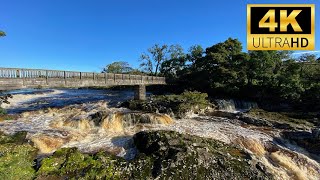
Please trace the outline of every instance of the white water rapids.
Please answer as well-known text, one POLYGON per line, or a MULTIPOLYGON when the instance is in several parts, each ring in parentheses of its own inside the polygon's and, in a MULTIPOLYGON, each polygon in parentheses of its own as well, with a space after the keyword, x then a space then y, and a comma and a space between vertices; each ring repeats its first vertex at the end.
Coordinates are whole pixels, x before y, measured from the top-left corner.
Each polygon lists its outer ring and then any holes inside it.
POLYGON ((132 93, 128 92, 93 90, 50 90, 46 91, 38 90, 31 93, 16 92, 10 100, 12 103, 6 106, 9 113, 19 113, 21 117, 16 120, 6 120, 0 123, 0 130, 8 134, 12 134, 19 131, 28 131, 28 137, 39 149, 39 154, 49 154, 62 147, 77 147, 83 152, 95 152, 103 150, 128 159, 132 159, 136 153, 132 140, 132 135, 139 131, 146 130, 170 130, 218 140, 230 144, 241 146, 253 156, 252 165, 262 163, 268 172, 274 175, 276 179, 320 179, 320 166, 318 162, 310 158, 306 152, 299 148, 291 144, 285 147, 278 144, 274 139, 279 136, 280 131, 275 129, 258 127, 244 124, 237 120, 220 117, 204 116, 194 116, 185 119, 173 120, 166 115, 151 113, 147 113, 133 112, 128 109, 122 108, 116 108, 115 105, 122 101, 132 97, 132 93), (98 112, 105 112, 102 122, 93 122, 92 115, 98 112))

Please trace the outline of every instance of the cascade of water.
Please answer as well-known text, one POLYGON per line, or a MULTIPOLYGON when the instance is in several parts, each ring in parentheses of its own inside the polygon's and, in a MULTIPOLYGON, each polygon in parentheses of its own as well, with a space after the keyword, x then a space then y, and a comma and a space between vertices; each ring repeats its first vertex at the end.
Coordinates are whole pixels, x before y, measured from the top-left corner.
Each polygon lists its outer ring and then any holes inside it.
POLYGON ((256 102, 253 102, 240 100, 227 99, 229 100, 223 99, 219 99, 215 100, 215 101, 218 106, 218 109, 221 111, 233 112, 242 111, 246 111, 251 109, 252 108, 257 108, 258 106, 256 102))

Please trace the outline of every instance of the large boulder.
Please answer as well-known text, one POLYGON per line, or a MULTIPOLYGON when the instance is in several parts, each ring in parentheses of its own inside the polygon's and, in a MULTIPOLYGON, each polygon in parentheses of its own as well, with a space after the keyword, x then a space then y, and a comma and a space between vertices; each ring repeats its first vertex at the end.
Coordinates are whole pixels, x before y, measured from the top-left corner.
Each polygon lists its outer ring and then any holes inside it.
POLYGON ((202 138, 185 134, 181 134, 176 132, 160 131, 155 131, 153 132, 140 132, 134 135, 134 142, 139 152, 151 158, 152 163, 148 163, 152 165, 151 172, 153 178, 166 179, 170 178, 173 179, 260 179, 270 179, 273 177, 266 174, 268 173, 261 171, 262 168, 250 162, 251 157, 242 150, 236 147, 228 145, 218 141, 210 139, 202 138))
POLYGON ((152 132, 140 132, 134 135, 134 143, 139 151, 139 153, 132 161, 125 161, 124 159, 102 152, 90 155, 81 153, 75 148, 61 149, 57 151, 51 156, 43 159, 40 167, 37 173, 37 179, 132 179, 272 179, 272 175, 266 173, 265 168, 262 164, 256 164, 252 162, 250 156, 241 149, 218 141, 194 136, 165 131, 154 131, 152 132))
POLYGON ((313 129, 312 133, 305 131, 285 131, 281 133, 282 137, 294 143, 303 148, 309 152, 315 155, 319 155, 320 153, 320 146, 319 133, 319 129, 313 129))

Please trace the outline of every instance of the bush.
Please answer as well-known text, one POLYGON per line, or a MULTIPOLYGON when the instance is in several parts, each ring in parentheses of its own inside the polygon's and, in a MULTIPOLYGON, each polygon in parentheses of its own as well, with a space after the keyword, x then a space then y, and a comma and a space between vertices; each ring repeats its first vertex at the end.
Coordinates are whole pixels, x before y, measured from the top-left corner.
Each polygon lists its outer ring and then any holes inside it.
POLYGON ((206 108, 211 105, 207 99, 208 95, 206 93, 202 93, 195 91, 193 92, 189 91, 185 91, 185 92, 179 95, 168 95, 152 96, 150 100, 144 101, 136 100, 132 100, 128 102, 123 103, 122 106, 126 107, 133 110, 139 110, 149 112, 157 112, 161 113, 172 114, 172 113, 178 117, 181 118, 185 116, 187 112, 192 111, 196 113, 198 113, 206 108))
POLYGON ((174 108, 179 114, 183 114, 191 110, 192 111, 198 112, 199 110, 204 109, 209 106, 210 103, 209 102, 207 99, 208 95, 206 93, 202 93, 195 91, 194 92, 190 91, 185 91, 185 92, 179 95, 168 95, 158 96, 153 99, 156 101, 161 101, 166 102, 169 104, 173 104, 177 105, 176 108, 174 108))

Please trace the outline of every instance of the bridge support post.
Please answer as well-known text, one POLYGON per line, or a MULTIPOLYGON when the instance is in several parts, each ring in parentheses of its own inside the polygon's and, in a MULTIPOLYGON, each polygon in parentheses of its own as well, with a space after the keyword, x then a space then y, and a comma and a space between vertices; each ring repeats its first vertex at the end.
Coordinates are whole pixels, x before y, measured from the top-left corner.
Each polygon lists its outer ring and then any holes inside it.
POLYGON ((134 95, 134 99, 137 100, 146 100, 146 86, 144 85, 137 85, 136 87, 135 85, 134 95))

